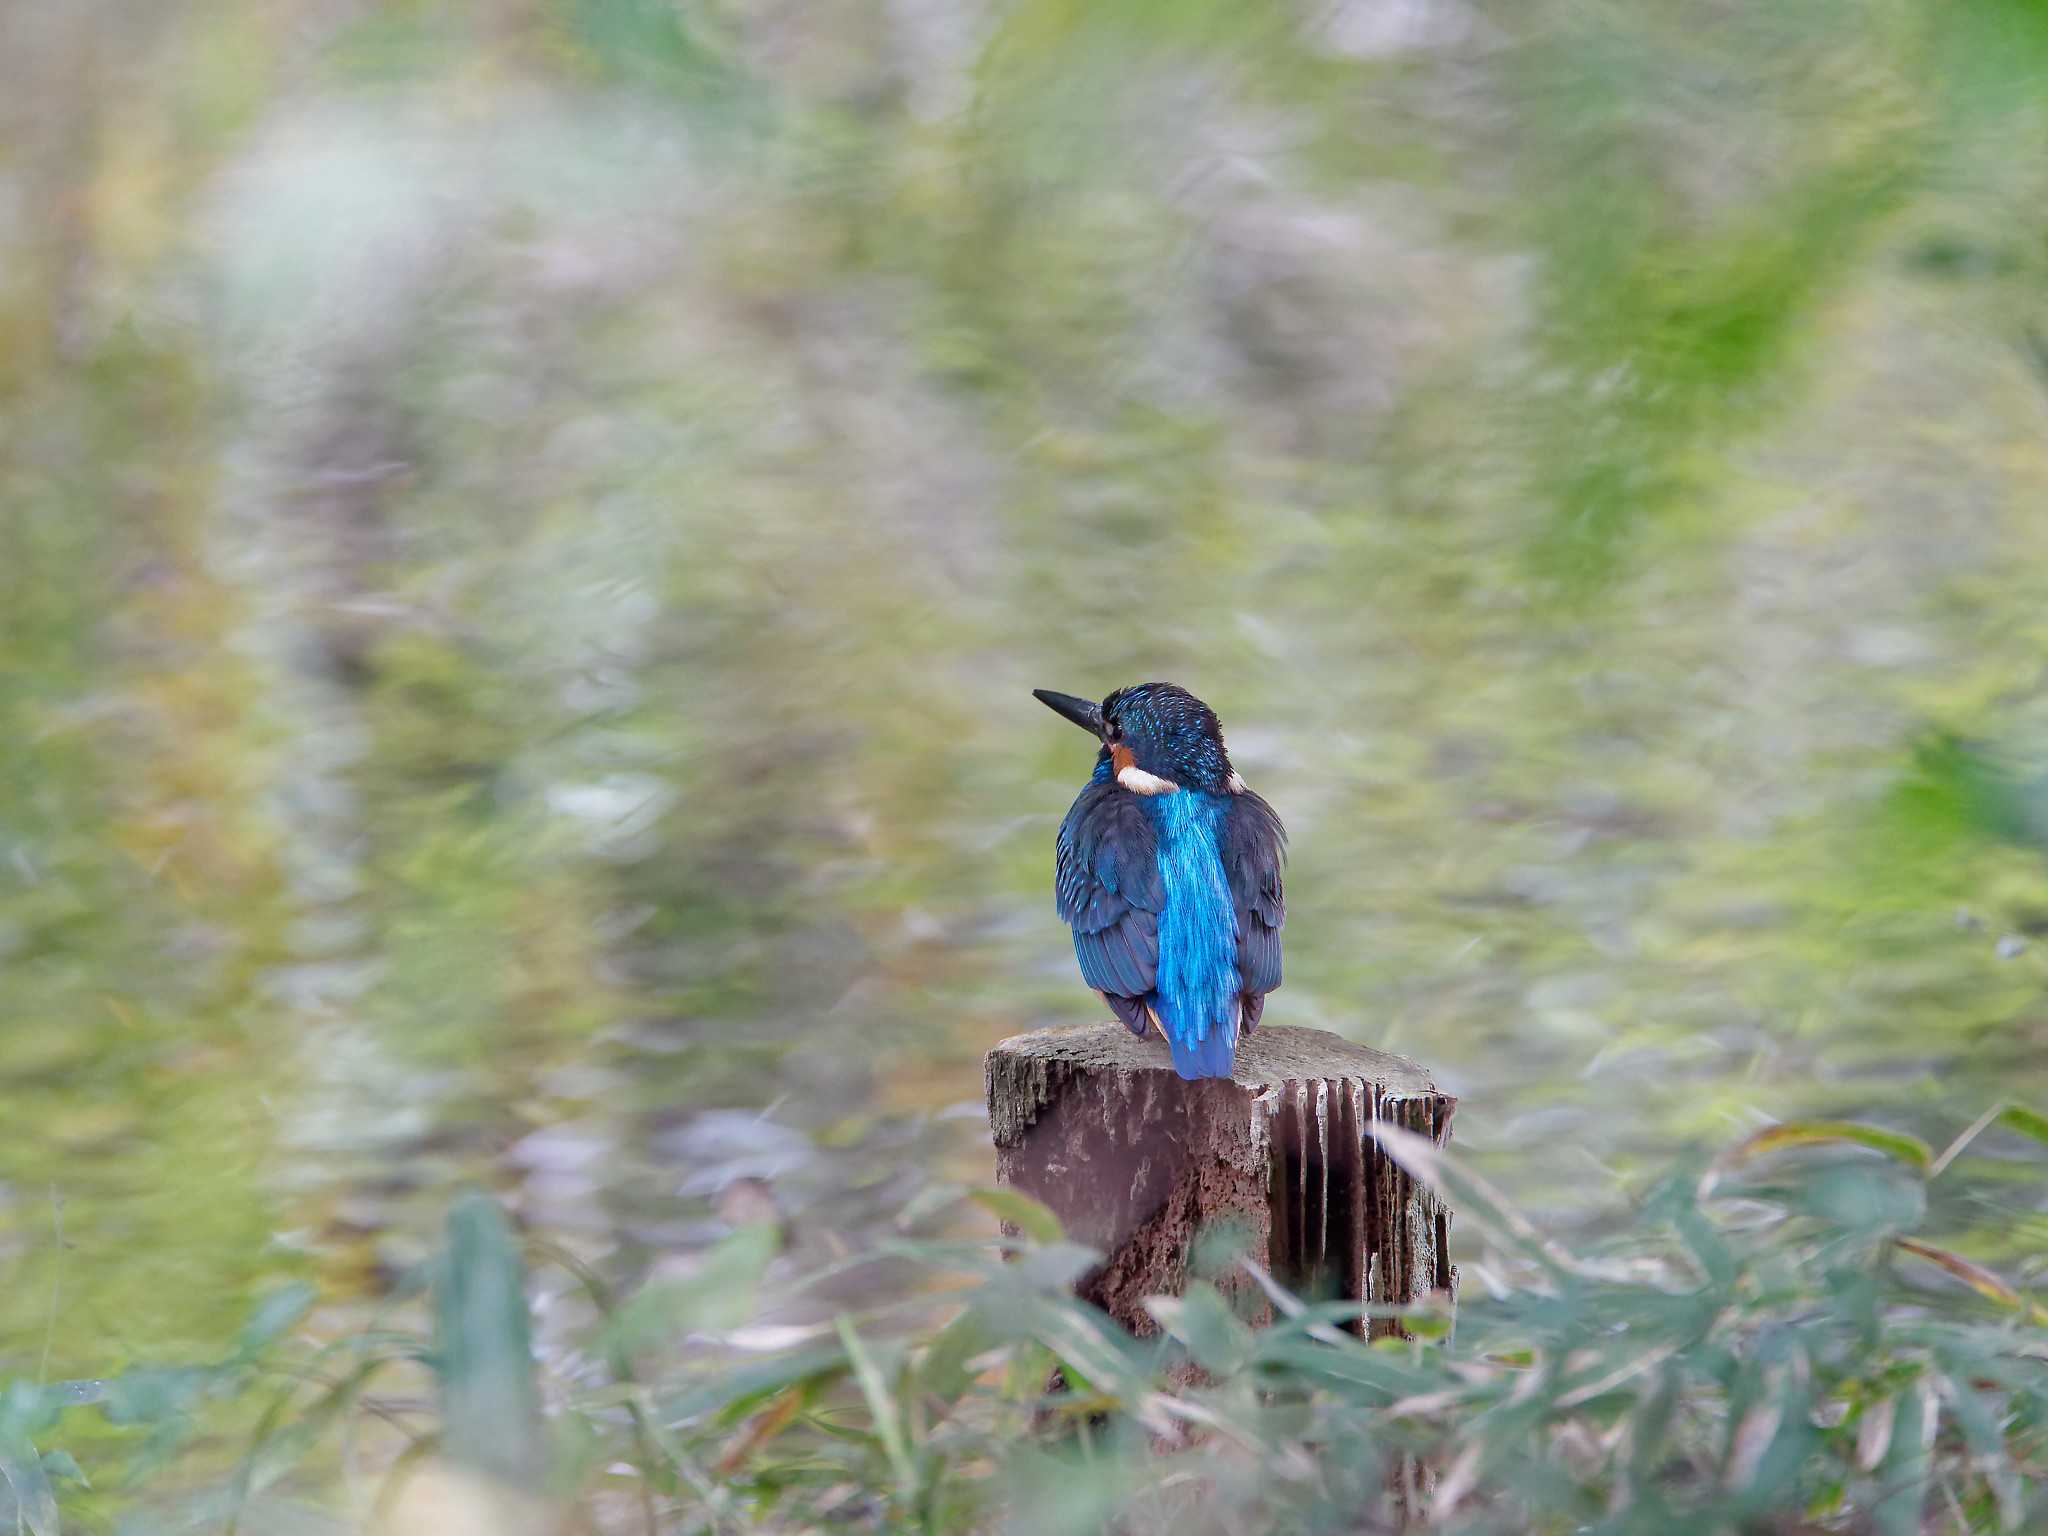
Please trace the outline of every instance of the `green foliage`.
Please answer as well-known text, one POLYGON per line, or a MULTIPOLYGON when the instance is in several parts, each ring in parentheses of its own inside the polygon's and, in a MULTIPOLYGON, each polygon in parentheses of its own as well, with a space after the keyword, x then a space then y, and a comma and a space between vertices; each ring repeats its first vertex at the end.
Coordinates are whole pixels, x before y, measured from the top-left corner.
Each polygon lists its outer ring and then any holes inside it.
MULTIPOLYGON (((1793 1528, 2019 1532, 2048 1517, 2048 1312, 1993 1272, 1921 1235, 1938 1168, 1912 1139, 1858 1124, 1813 1124, 1759 1132, 1702 1170, 1682 1165, 1652 1187, 1613 1236, 1572 1251, 1543 1239, 1486 1183, 1426 1140, 1388 1133, 1387 1149, 1456 1202, 1459 1227, 1480 1237, 1457 1312, 1301 1302, 1267 1283, 1277 1316, 1250 1329, 1207 1281, 1150 1303, 1160 1334, 1134 1340, 1068 1290, 1091 1256, 1052 1239, 903 1243, 828 1274, 771 1281, 761 1233, 739 1232, 698 1271, 696 1291, 617 1305, 607 1287, 557 1251, 535 1253, 539 1273, 565 1263, 598 1304, 597 1327, 636 1342, 601 1381, 580 1361, 554 1392, 543 1446, 523 1299, 527 1271, 494 1204, 474 1195, 452 1211, 437 1277, 433 1339, 369 1333, 308 1356, 353 1362, 320 1394, 279 1398, 235 1478, 230 1514, 285 1478, 304 1496, 319 1490, 320 1447, 362 1409, 364 1381, 392 1359, 420 1360, 438 1379, 442 1417, 391 1463, 388 1503, 431 1449, 528 1488, 552 1464, 554 1499, 593 1499, 605 1467, 631 1467, 649 1530, 981 1531, 1209 1528, 1251 1532, 1347 1532, 1417 1512, 1445 1531, 1690 1536, 1793 1528), (939 1327, 893 1304, 858 1318, 805 1301, 818 1284, 909 1259, 953 1315, 939 1327), (763 1311, 815 1318, 765 1350, 746 1336, 763 1311), (1356 1327, 1367 1316, 1392 1318, 1401 1332, 1368 1344, 1356 1327)), ((46 1446, 85 1405, 124 1425, 188 1423, 202 1398, 249 1391, 301 1346, 284 1336, 309 1299, 295 1290, 264 1303, 233 1356, 211 1367, 8 1391, 0 1424, 0 1465, 35 1536, 58 1531, 54 1482, 83 1483, 76 1463, 46 1446)), ((2044 1121, 2035 1111, 2000 1105, 1964 1137, 1997 1122, 2031 1136, 2044 1121)))
POLYGON ((1064 1236, 1058 1218, 1040 1202, 1018 1190, 991 1187, 971 1191, 969 1199, 1026 1237, 1041 1243, 1057 1242, 1064 1236))
POLYGON ((458 1202, 449 1215, 446 1241, 435 1278, 435 1368, 440 1390, 442 1444, 451 1459, 510 1483, 527 1484, 543 1475, 546 1468, 524 1283, 525 1269, 501 1210, 491 1198, 475 1193, 458 1202))
POLYGON ((613 1318, 607 1332, 611 1347, 631 1354, 655 1337, 701 1329, 726 1331, 739 1326, 752 1315, 763 1275, 780 1242, 772 1226, 745 1227, 709 1249, 688 1276, 653 1283, 639 1291, 613 1318))
POLYGON ((923 1261, 968 1279, 953 1320, 936 1333, 846 1319, 772 1366, 713 1351, 656 1391, 683 1457, 719 1470, 722 1507, 778 1529, 829 1516, 886 1529, 980 1530, 1014 1515, 1075 1531, 1122 1519, 1145 1531, 1191 1514, 1233 1530, 1348 1531, 1375 1509, 1390 1517, 1402 1466, 1431 1466, 1430 1518, 1454 1531, 1714 1532, 1803 1518, 1905 1531, 1944 1507, 1972 1530, 2021 1530, 2042 1505, 2036 1428, 2048 1406, 2041 1322, 2030 1302, 1969 1261, 1911 1235, 1925 1217, 1926 1149, 1874 1126, 1783 1127, 1731 1150, 1708 1179, 1682 1168, 1653 1188, 1624 1232, 1582 1253, 1551 1246, 1456 1161, 1403 1141, 1398 1150, 1458 1202, 1459 1222, 1487 1239, 1450 1338, 1427 1308, 1401 1317, 1421 1342, 1366 1343, 1347 1329, 1363 1308, 1287 1300, 1272 1326, 1248 1331, 1206 1282, 1152 1304, 1162 1337, 1131 1341, 1064 1290, 1072 1271, 1028 1239, 1005 1242, 1009 1263, 928 1250, 923 1261), (1926 1289, 1920 1278, 1940 1271, 1968 1288, 1926 1289))
POLYGON ((1950 732, 1935 732, 1914 745, 1910 771, 1892 795, 1887 842, 1903 855, 1953 853, 1957 844, 1976 837, 2033 848, 2048 848, 2048 784, 2023 776, 2011 754, 2001 756, 1984 743, 1966 740, 1950 732))
POLYGON ((58 1536, 60 1518, 47 1464, 27 1437, 26 1426, 20 1421, 35 1416, 33 1393, 24 1393, 17 1388, 10 1396, 0 1428, 0 1474, 4 1474, 16 1511, 33 1536, 58 1536))

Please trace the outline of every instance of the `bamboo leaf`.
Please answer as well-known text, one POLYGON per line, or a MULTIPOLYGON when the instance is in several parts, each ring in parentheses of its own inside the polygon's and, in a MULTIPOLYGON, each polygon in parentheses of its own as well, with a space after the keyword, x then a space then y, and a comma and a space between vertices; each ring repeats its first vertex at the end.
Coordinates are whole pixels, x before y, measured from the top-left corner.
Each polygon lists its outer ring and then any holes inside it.
POLYGON ((1514 1206, 1507 1196, 1428 1138, 1384 1121, 1371 1125, 1372 1138, 1407 1174, 1444 1196, 1463 1222, 1470 1222, 1502 1244, 1560 1273, 1576 1273, 1579 1267, 1570 1254, 1539 1232, 1514 1206))
POLYGON ((1766 1454, 1777 1437, 1784 1416, 1782 1402, 1772 1399, 1757 1403, 1738 1421, 1731 1436, 1724 1474, 1725 1485, 1733 1492, 1749 1490, 1760 1472, 1766 1454))
POLYGON ((754 1316, 766 1270, 781 1248, 780 1234, 771 1223, 741 1227, 710 1248, 690 1275, 648 1285, 618 1309, 606 1328, 606 1347, 632 1354, 664 1337, 695 1332, 723 1334, 739 1327, 754 1316))
POLYGON ((1770 1126, 1750 1136, 1727 1154, 1726 1161, 1732 1165, 1791 1147, 1833 1143, 1846 1143, 1863 1146, 1926 1172, 1932 1165, 1934 1155, 1926 1143, 1909 1134, 1848 1121, 1793 1121, 1770 1126))
POLYGON ((665 1393, 655 1399, 660 1412, 671 1421, 684 1422, 715 1415, 722 1423, 732 1423, 763 1406, 776 1393, 800 1383, 824 1384, 849 1369, 843 1348, 836 1340, 769 1357, 754 1364, 735 1364, 727 1360, 687 1384, 682 1390, 665 1393))
POLYGON ((1908 1385, 1898 1404, 1897 1421, 1880 1477, 1886 1495, 1877 1501, 1871 1513, 1880 1536, 1917 1536, 1922 1530, 1932 1470, 1931 1450, 1937 1423, 1938 1403, 1920 1380, 1908 1385))
POLYGON ((1937 1379, 1941 1396, 1962 1431, 1964 1440, 1995 1501, 2001 1531, 2019 1530, 2024 1518, 2024 1501, 2021 1477, 2012 1463, 1998 1417, 1981 1401, 1969 1380, 1950 1375, 1937 1379))
POLYGON ((1201 1280, 1188 1283, 1181 1297, 1153 1296, 1145 1298, 1144 1307, 1163 1328, 1186 1347, 1198 1365, 1216 1377, 1226 1377, 1240 1370, 1252 1355, 1254 1346, 1251 1331, 1233 1313, 1227 1301, 1214 1285, 1201 1280))
POLYGON ((840 1314, 836 1325, 855 1379, 867 1405, 896 1480, 899 1496, 906 1508, 914 1506, 917 1489, 917 1478, 900 1410, 873 1355, 862 1342, 847 1315, 840 1314))
POLYGON ((2007 1104, 1998 1115, 1998 1122, 2001 1126, 2017 1132, 2043 1144, 2048 1144, 2048 1115, 2028 1106, 2016 1104, 2007 1104))
POLYGON ((17 1432, 0 1434, 0 1471, 12 1489, 17 1509, 32 1536, 60 1536, 60 1522, 56 1500, 44 1464, 32 1444, 17 1432))
POLYGON ((1865 1408, 1857 1424, 1855 1461, 1858 1467, 1866 1472, 1874 1471, 1884 1460, 1890 1448, 1896 1416, 1897 1398, 1886 1397, 1870 1404, 1865 1408))
POLYGON ((2048 1115, 2028 1106, 2001 1100, 1985 1111, 1941 1153, 1930 1169, 1930 1177, 1937 1176, 1949 1166, 1957 1156, 1987 1128, 1995 1124, 2048 1145, 2048 1115))
POLYGON ((2048 1324, 2048 1310, 2030 1301, 1995 1273, 1954 1252, 1909 1238, 1894 1238, 1894 1245, 1947 1271, 1980 1295, 2009 1310, 2024 1312, 2037 1324, 2048 1324))
POLYGON ((460 1199, 450 1211, 436 1286, 436 1350, 445 1443, 452 1459, 517 1484, 530 1486, 545 1470, 545 1452, 526 1298, 524 1265, 505 1218, 494 1200, 480 1192, 460 1199))
POLYGON ((920 1372, 920 1384, 922 1391, 950 1405, 965 1392, 973 1377, 967 1362, 999 1343, 973 1307, 964 1310, 933 1338, 924 1358, 920 1372))
POLYGON ((1016 1325, 1047 1350, 1071 1379, 1129 1399, 1142 1394, 1149 1385, 1149 1363, 1145 1352, 1122 1329, 1087 1304, 1070 1297, 1026 1297, 1016 1308, 1016 1325))
POLYGON ((1039 1243, 1053 1243, 1063 1240, 1064 1230, 1059 1218, 1041 1202, 1015 1189, 992 1187, 981 1187, 969 1191, 968 1198, 1023 1235, 1039 1243))
POLYGON ((298 1324, 311 1308, 317 1296, 316 1290, 310 1285, 301 1282, 286 1285, 265 1298, 242 1329, 237 1344, 237 1357, 249 1361, 298 1324))
POLYGON ((732 1477, 759 1451, 790 1425, 803 1407, 809 1396, 806 1388, 800 1386, 783 1391, 753 1417, 720 1458, 716 1470, 721 1477, 732 1477))

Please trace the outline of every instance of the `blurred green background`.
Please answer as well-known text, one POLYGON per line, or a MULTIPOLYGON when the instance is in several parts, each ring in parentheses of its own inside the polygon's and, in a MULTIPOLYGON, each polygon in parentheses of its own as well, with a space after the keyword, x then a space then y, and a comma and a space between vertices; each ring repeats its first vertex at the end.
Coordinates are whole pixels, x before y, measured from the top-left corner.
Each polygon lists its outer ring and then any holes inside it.
POLYGON ((1051 907, 1052 834, 1090 755, 1028 692, 1175 679, 1219 708, 1237 761, 1293 831, 1287 983, 1267 1012, 1423 1058, 1464 1098, 1458 1141, 1546 1225, 1579 1224, 1665 1152, 1790 1113, 1856 1113, 1942 1140, 2001 1094, 2048 1099, 2048 92, 2048 14, 2018 0, 1603 5, 1589 0, 846 0, 842 3, 21 0, 0 10, 0 1353, 64 1377, 221 1341, 282 1275, 372 1299, 425 1250, 451 1189, 482 1179, 528 1224, 617 1269, 695 1248, 770 1202, 806 1241, 851 1250, 933 1179, 986 1177, 978 1054, 1005 1033, 1097 1015, 1051 907))

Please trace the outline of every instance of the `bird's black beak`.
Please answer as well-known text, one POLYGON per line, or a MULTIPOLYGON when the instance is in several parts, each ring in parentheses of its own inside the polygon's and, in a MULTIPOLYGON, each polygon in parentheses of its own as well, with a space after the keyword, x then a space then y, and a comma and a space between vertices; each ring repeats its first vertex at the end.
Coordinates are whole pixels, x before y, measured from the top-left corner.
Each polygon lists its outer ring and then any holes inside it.
POLYGON ((1104 725, 1101 707, 1097 702, 1045 689, 1033 689, 1034 696, 1057 713, 1099 738, 1103 734, 1104 725))

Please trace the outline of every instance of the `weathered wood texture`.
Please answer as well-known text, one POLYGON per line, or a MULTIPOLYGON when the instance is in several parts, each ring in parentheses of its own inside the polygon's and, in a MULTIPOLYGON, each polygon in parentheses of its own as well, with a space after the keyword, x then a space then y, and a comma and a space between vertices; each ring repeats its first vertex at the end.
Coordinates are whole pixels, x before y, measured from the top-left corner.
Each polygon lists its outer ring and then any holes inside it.
MULTIPOLYGON (((1455 1100, 1439 1091, 1423 1066, 1322 1031, 1267 1025, 1245 1038, 1232 1079, 1186 1082, 1175 1075, 1163 1043, 1105 1024, 1031 1032, 1002 1041, 985 1059, 986 1088, 1000 1181, 1033 1196, 1058 1214, 1071 1236, 1108 1256, 1077 1289, 1136 1333, 1155 1331, 1142 1298, 1182 1291, 1196 1240, 1205 1232, 1239 1232, 1245 1250, 1291 1291, 1317 1298, 1408 1304, 1454 1287, 1447 1251, 1449 1211, 1388 1158, 1372 1137, 1375 1122, 1389 1122, 1440 1143, 1447 1139, 1455 1100)), ((1270 1314, 1262 1293, 1238 1265, 1214 1276, 1254 1321, 1270 1314)), ((1377 1321, 1373 1334, 1393 1332, 1392 1322, 1377 1321)))

